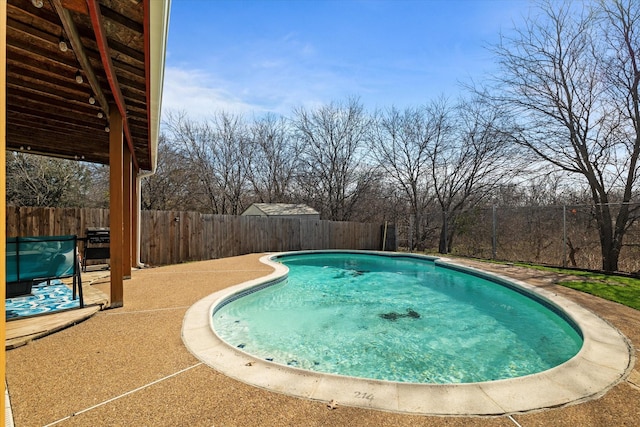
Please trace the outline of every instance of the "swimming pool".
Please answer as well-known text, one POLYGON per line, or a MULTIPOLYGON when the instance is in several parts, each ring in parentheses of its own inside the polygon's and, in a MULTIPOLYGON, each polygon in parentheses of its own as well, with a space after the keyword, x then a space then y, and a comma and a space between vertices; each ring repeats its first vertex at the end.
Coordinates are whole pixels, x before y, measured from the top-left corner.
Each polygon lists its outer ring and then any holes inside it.
MULTIPOLYGON (((288 268, 272 259, 285 254, 270 254, 260 260, 274 269, 270 275, 230 287, 205 297, 188 309, 183 322, 182 338, 188 350, 204 363, 227 376, 254 386, 293 396, 325 402, 336 401, 339 405, 352 406, 404 413, 441 415, 494 415, 545 409, 597 398, 629 375, 634 362, 633 350, 628 340, 617 330, 597 316, 575 303, 552 292, 520 281, 470 268, 452 260, 436 259, 435 264, 461 270, 496 281, 504 281, 524 292, 536 294, 538 298, 553 306, 575 322, 583 336, 583 344, 578 353, 567 361, 555 367, 539 373, 508 379, 468 383, 442 384, 387 381, 317 372, 256 357, 222 339, 213 329, 213 313, 231 301, 266 287, 276 286, 288 276, 288 268)), ((408 254, 383 253, 390 257, 406 257, 408 254)), ((417 258, 427 258, 417 255, 408 255, 417 258)), ((378 253, 360 251, 357 253, 378 253)))
POLYGON ((213 324, 216 333, 229 344, 265 360, 309 370, 379 380, 419 383, 462 383, 488 381, 522 376, 544 371, 565 362, 578 353, 582 345, 581 333, 575 323, 552 305, 510 286, 502 285, 486 278, 438 264, 434 260, 404 256, 391 257, 373 254, 331 252, 286 255, 274 259, 290 268, 288 278, 274 285, 231 300, 215 311, 213 324))

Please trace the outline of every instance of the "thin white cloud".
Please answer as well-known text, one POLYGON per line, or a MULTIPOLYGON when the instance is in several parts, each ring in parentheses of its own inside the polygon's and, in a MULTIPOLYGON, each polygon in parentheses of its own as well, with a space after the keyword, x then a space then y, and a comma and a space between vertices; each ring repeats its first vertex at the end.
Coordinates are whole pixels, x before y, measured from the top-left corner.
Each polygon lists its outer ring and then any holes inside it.
POLYGON ((220 111, 242 114, 261 114, 269 111, 289 117, 295 107, 303 106, 309 108, 342 99, 345 93, 352 94, 360 92, 351 80, 319 66, 305 66, 286 58, 262 59, 250 66, 252 72, 248 73, 236 74, 235 78, 222 78, 204 70, 183 68, 176 66, 166 66, 163 96, 163 111, 184 111, 190 118, 203 118, 220 111))
POLYGON ((208 116, 218 111, 223 111, 237 113, 246 113, 255 110, 259 107, 245 102, 235 94, 228 90, 229 84, 202 70, 181 68, 174 66, 169 66, 165 68, 163 98, 163 110, 182 111, 195 118, 208 116))
POLYGON ((273 39, 257 39, 247 43, 238 43, 223 49, 216 45, 207 46, 199 50, 199 55, 192 58, 183 58, 181 62, 173 62, 176 58, 168 54, 163 100, 163 110, 183 111, 193 117, 205 117, 221 110, 235 113, 260 115, 268 111, 288 117, 297 106, 312 107, 342 99, 345 93, 350 95, 359 92, 355 81, 332 64, 334 60, 322 56, 312 44, 294 31, 273 39))

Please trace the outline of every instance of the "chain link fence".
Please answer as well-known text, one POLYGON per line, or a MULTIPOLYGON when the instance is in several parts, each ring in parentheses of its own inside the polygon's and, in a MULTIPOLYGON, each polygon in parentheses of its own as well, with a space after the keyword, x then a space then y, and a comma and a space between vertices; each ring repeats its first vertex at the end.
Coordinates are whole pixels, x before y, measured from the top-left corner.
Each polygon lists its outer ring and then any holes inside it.
MULTIPOLYGON (((417 220, 408 217, 398 223, 399 245, 402 249, 438 253, 443 241, 448 253, 461 256, 516 262, 524 262, 562 267, 598 270, 602 268, 602 255, 594 205, 562 205, 558 206, 539 206, 517 207, 497 206, 486 208, 475 208, 448 220, 446 236, 441 235, 446 216, 440 211, 424 211, 417 220)), ((634 221, 626 232, 618 264, 619 271, 630 273, 640 273, 640 221, 634 221)), ((616 218, 621 205, 610 205, 612 217, 616 218)), ((640 205, 630 206, 631 216, 640 214, 640 205)))

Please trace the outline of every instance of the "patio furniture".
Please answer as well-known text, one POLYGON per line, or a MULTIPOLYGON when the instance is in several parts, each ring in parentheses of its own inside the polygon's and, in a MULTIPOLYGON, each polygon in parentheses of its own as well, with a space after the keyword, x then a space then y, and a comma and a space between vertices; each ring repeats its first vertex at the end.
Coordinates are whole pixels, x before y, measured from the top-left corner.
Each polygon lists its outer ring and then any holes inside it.
POLYGON ((51 280, 73 278, 73 300, 78 296, 80 300, 80 308, 84 307, 83 297, 77 246, 77 236, 73 235, 60 236, 10 237, 6 239, 6 297, 11 298, 22 295, 30 294, 34 282, 45 282, 49 284, 51 280))
POLYGON ((84 248, 82 260, 82 271, 86 272, 87 262, 89 260, 110 260, 110 249, 109 245, 110 241, 110 229, 107 227, 86 228, 86 236, 84 239, 84 248))

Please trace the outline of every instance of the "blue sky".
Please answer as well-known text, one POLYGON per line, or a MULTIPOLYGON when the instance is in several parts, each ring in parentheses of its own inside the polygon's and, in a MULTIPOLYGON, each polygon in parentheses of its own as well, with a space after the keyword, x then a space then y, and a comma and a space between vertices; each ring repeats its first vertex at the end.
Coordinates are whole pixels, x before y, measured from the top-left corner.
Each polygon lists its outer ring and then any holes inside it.
POLYGON ((256 115, 271 112, 288 116, 295 107, 313 107, 357 96, 368 110, 395 106, 401 108, 423 104, 442 95, 455 99, 461 90, 458 82, 481 81, 496 65, 488 46, 497 42, 501 31, 506 34, 530 11, 531 2, 527 0, 194 0, 172 0, 164 85, 163 110, 183 111, 192 116, 207 116, 217 111, 256 115))

